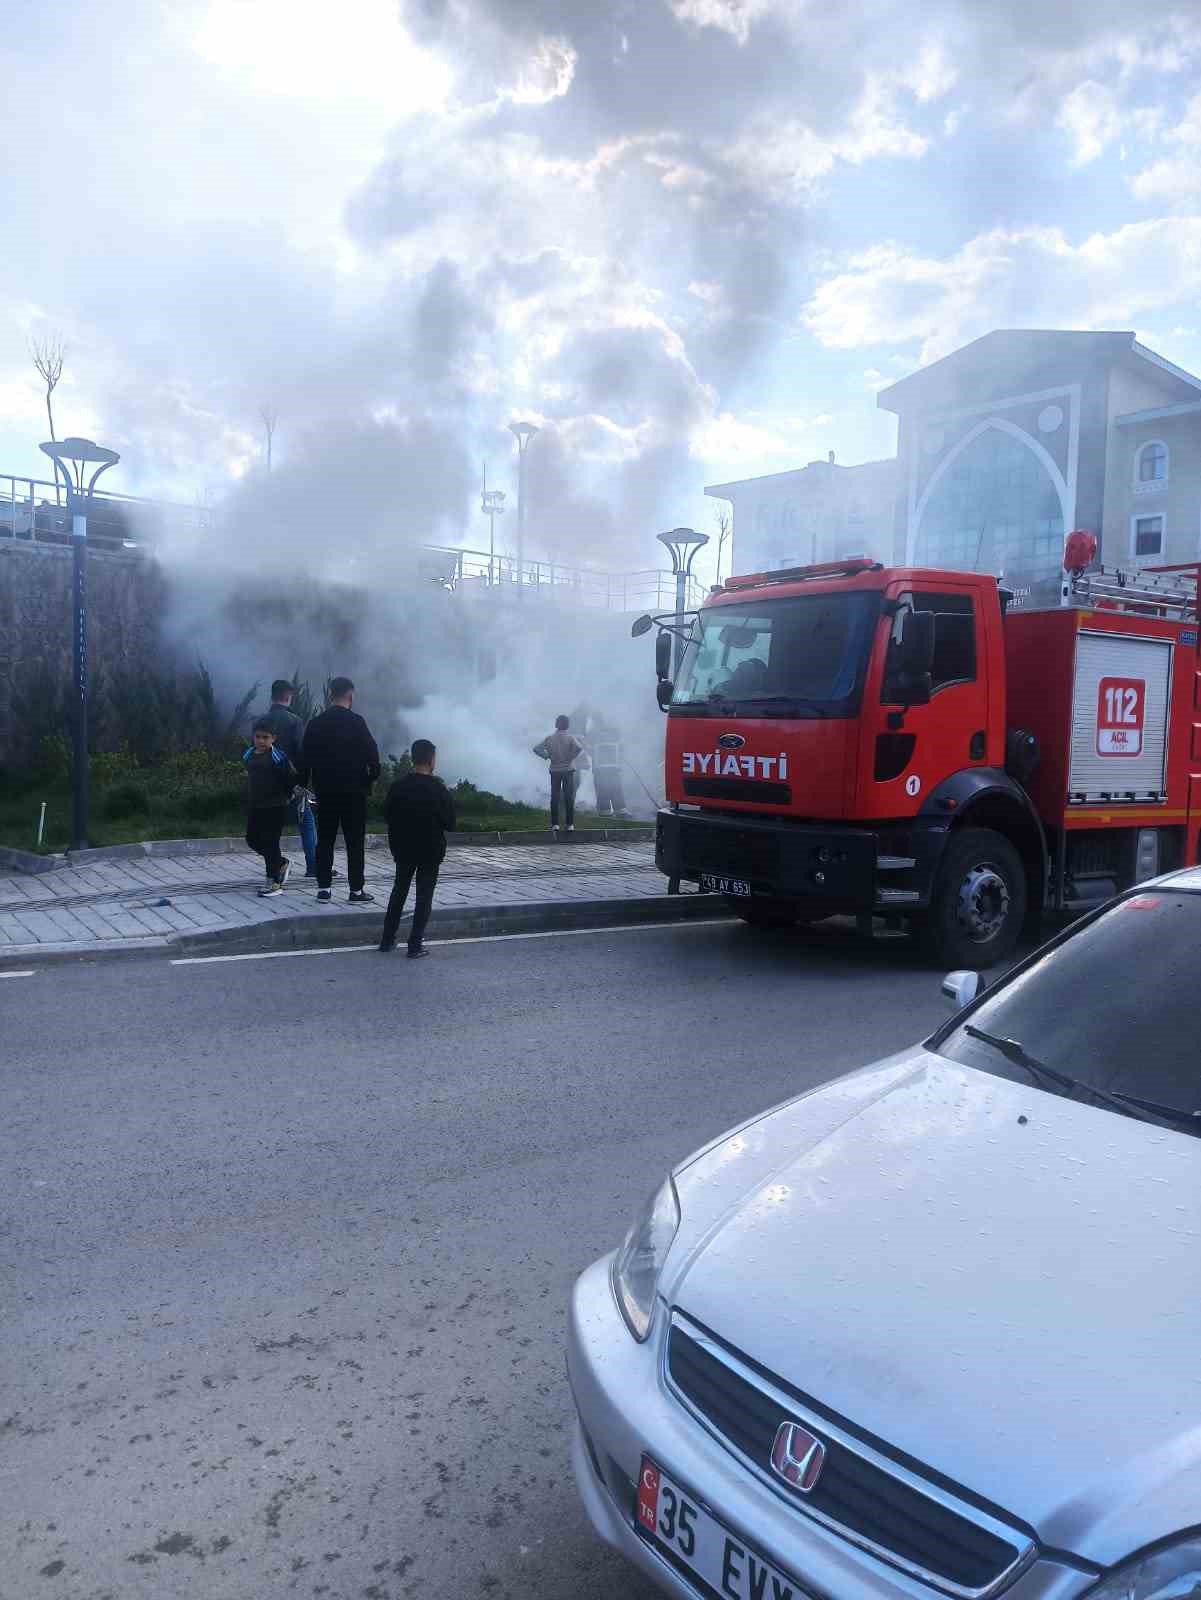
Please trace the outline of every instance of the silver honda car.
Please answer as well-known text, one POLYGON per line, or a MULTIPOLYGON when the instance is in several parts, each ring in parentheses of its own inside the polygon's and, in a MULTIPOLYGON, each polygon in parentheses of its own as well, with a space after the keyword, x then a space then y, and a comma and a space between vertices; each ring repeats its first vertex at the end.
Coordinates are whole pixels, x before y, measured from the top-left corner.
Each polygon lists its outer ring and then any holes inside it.
POLYGON ((974 974, 952 975, 948 992, 969 1003, 925 1043, 805 1094, 725 1134, 675 1168, 648 1202, 618 1250, 580 1276, 570 1306, 569 1373, 578 1415, 573 1464, 594 1529, 669 1595, 726 1600, 911 1600, 926 1596, 1162 1600, 1201 1597, 1201 1041, 1201 869, 1147 884, 1087 918, 986 991, 974 974))

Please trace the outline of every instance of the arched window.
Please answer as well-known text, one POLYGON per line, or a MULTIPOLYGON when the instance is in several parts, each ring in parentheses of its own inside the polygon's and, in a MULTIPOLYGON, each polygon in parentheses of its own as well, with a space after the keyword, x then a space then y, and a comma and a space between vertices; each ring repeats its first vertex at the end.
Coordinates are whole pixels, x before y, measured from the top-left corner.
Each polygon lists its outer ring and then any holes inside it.
POLYGON ((1061 504, 1057 489, 1038 455, 1013 433, 989 426, 966 445, 940 477, 926 504, 912 555, 917 565, 954 570, 987 571, 1028 582, 1059 579, 1065 534, 1061 504))
POLYGON ((1148 484, 1166 482, 1168 475, 1168 447, 1161 441, 1152 441, 1143 445, 1138 451, 1136 461, 1136 481, 1141 484, 1148 484))

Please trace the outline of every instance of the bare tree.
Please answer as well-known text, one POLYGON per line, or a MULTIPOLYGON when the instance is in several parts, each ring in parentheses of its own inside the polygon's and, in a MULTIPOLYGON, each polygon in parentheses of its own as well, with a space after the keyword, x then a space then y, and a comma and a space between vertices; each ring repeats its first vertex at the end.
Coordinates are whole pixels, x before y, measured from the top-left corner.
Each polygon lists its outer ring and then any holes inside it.
MULTIPOLYGON (((45 386, 45 399, 51 442, 57 441, 53 415, 52 397, 62 375, 66 351, 60 335, 56 334, 42 339, 30 340, 30 353, 33 363, 45 386)), ((56 503, 61 505, 61 493, 56 470, 55 477, 56 503)))
POLYGON ((278 420, 278 413, 273 406, 265 404, 260 407, 259 416, 265 431, 265 453, 266 467, 269 474, 272 469, 273 439, 278 420))
POLYGON ((730 537, 732 530, 732 513, 724 507, 714 507, 714 522, 717 533, 717 554, 716 581, 719 585, 722 580, 722 563, 725 546, 730 537))

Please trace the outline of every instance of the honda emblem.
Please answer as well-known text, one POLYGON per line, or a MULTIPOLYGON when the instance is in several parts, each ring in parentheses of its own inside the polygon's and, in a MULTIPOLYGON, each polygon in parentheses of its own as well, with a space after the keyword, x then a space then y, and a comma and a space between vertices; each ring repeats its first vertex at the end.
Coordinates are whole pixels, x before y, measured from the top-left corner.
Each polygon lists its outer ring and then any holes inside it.
POLYGON ((806 1495, 813 1490, 822 1472, 826 1456, 826 1446, 799 1424, 787 1421, 780 1424, 776 1434, 771 1454, 771 1465, 774 1471, 792 1487, 806 1495))

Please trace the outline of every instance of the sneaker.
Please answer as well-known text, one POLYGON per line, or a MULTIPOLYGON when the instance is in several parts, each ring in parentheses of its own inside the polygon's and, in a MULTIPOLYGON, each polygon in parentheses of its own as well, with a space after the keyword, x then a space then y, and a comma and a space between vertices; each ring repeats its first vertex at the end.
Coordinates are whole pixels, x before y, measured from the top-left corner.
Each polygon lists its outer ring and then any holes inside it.
POLYGON ((332 899, 332 890, 329 888, 319 888, 317 892, 316 898, 318 902, 330 902, 332 899))
POLYGON ((283 891, 283 884, 275 879, 270 880, 258 891, 259 897, 269 897, 281 894, 283 891))
POLYGON ((292 863, 289 858, 285 858, 280 869, 276 880, 281 890, 285 887, 292 870, 292 863))
POLYGON ((361 904, 374 903, 376 897, 365 890, 353 891, 349 894, 348 899, 350 903, 359 903, 361 904))
POLYGON ((553 835, 557 835, 559 831, 559 824, 552 824, 550 830, 553 835))
POLYGON ((570 824, 566 826, 566 833, 574 833, 574 825, 570 824))
POLYGON ((424 957, 431 953, 424 945, 416 948, 409 948, 406 956, 410 959, 415 959, 424 957))
POLYGON ((395 940, 381 940, 379 947, 379 953, 391 953, 395 951, 396 947, 395 940))

